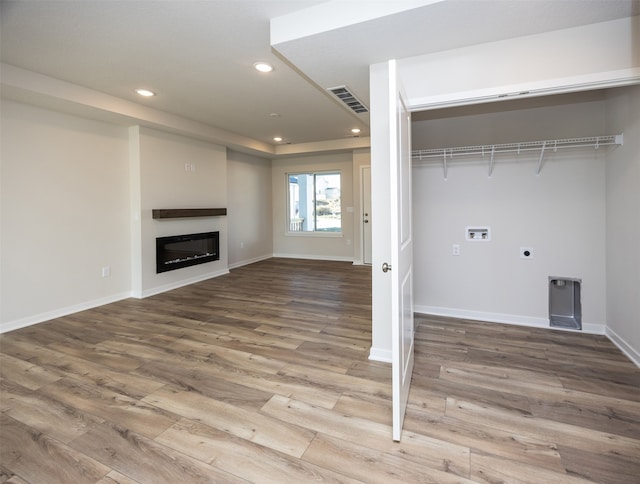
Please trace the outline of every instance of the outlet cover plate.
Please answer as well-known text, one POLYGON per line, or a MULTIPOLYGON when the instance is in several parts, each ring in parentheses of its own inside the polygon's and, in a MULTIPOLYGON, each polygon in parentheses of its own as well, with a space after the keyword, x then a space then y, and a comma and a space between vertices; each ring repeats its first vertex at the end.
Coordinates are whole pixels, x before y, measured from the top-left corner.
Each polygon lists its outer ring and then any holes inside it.
POLYGON ((520 247, 520 258, 523 259, 533 259, 534 257, 534 253, 533 248, 529 247, 520 247))

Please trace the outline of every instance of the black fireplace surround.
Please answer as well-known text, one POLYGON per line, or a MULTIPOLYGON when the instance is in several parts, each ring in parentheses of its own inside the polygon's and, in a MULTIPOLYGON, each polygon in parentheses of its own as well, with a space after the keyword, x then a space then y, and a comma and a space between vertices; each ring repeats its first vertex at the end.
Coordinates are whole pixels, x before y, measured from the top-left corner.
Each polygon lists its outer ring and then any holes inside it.
POLYGON ((211 232, 173 236, 156 238, 156 272, 160 273, 195 265, 217 260, 219 260, 219 231, 211 232))

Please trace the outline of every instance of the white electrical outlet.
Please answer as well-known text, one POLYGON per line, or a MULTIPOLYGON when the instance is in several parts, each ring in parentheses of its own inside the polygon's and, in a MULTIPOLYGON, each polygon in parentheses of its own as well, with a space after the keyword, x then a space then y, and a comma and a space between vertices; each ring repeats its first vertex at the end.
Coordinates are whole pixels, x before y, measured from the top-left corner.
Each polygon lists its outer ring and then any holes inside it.
POLYGON ((520 247, 520 258, 523 259, 533 259, 534 257, 534 253, 533 248, 529 247, 520 247))
POLYGON ((460 245, 458 244, 453 244, 452 247, 452 255, 455 256, 460 256, 460 245))
POLYGON ((110 277, 111 273, 110 272, 110 266, 103 266, 101 270, 101 276, 104 278, 110 277))

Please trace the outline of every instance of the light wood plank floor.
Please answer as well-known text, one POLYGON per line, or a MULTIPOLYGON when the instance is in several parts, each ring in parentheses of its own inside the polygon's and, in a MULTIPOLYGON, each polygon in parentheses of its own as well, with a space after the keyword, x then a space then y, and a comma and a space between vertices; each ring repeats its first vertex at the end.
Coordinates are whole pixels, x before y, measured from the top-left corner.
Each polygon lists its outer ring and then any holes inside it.
POLYGON ((433 482, 640 483, 640 371, 604 337, 495 324, 417 316, 416 365, 402 443, 391 442, 390 366, 369 361, 371 304, 371 269, 346 263, 272 259, 234 270, 228 275, 141 300, 130 299, 5 334, 0 337, 1 441, 0 482, 56 483, 339 482, 393 483, 433 482))

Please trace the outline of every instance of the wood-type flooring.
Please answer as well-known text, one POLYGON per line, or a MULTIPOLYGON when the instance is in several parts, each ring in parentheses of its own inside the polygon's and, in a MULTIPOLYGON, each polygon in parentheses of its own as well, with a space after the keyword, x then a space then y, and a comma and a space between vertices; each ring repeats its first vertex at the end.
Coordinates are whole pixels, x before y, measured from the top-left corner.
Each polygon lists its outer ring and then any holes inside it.
POLYGON ((229 274, 141 300, 128 299, 0 335, 0 483, 40 483, 305 483, 310 482, 431 483, 640 483, 640 371, 605 336, 422 316, 417 316, 415 369, 401 444, 392 442, 390 366, 367 359, 371 343, 371 268, 340 262, 270 259, 233 270, 229 274))

